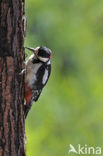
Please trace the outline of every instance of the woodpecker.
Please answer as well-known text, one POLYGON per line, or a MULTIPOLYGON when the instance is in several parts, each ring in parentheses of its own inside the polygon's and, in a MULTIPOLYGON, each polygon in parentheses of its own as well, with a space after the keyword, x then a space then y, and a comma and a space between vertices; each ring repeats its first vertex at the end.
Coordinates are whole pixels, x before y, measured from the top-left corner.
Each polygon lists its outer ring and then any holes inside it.
POLYGON ((43 46, 35 48, 24 47, 33 52, 33 55, 30 56, 28 60, 25 64, 25 117, 26 117, 30 109, 33 102, 34 101, 36 102, 38 99, 42 91, 42 90, 46 84, 49 78, 51 71, 51 65, 50 61, 52 54, 51 50, 49 48, 43 46))

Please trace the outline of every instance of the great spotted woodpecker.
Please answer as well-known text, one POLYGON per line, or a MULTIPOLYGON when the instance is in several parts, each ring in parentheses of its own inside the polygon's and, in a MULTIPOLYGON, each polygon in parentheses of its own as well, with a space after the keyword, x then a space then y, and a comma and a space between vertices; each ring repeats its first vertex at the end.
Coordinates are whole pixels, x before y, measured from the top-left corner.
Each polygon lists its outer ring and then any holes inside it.
POLYGON ((52 55, 51 50, 45 47, 41 46, 42 47, 32 48, 24 47, 26 48, 34 53, 35 54, 31 55, 25 65, 25 117, 26 117, 31 107, 33 101, 37 101, 41 93, 43 88, 46 84, 49 78, 51 71, 51 66, 50 59, 52 55))

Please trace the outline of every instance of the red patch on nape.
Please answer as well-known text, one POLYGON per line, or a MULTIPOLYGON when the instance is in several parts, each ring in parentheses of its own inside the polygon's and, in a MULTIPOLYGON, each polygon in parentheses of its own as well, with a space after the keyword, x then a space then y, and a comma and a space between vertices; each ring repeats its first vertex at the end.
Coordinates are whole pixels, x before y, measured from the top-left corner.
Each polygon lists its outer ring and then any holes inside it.
POLYGON ((50 59, 52 56, 52 52, 50 55, 50 59))

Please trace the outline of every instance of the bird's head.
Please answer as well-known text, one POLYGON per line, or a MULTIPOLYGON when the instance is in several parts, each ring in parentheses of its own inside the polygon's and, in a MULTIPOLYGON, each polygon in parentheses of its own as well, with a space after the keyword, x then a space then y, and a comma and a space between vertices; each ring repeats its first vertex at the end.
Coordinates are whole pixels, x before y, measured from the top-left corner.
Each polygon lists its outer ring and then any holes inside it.
POLYGON ((43 46, 35 48, 24 47, 33 52, 34 52, 34 53, 39 60, 43 62, 47 62, 51 59, 52 55, 52 53, 50 49, 46 47, 43 46))

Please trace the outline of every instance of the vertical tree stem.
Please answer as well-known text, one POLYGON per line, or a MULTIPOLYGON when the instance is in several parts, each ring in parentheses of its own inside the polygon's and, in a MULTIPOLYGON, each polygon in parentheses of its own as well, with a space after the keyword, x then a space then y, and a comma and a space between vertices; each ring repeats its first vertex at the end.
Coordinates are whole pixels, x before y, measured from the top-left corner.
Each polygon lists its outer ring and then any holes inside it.
POLYGON ((24 77, 20 75, 20 73, 24 67, 24 51, 23 47, 24 43, 24 19, 24 0, 1 0, 0 3, 0 156, 25 156, 25 145, 24 138, 25 132, 25 128, 24 111, 23 113, 24 105, 24 77))

